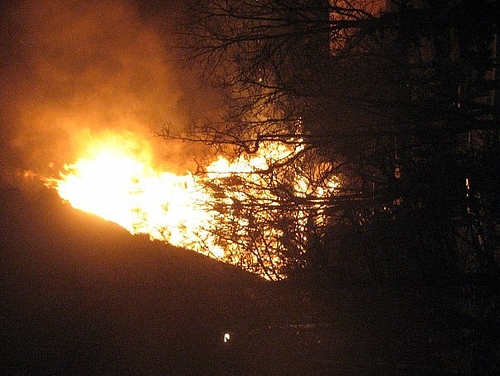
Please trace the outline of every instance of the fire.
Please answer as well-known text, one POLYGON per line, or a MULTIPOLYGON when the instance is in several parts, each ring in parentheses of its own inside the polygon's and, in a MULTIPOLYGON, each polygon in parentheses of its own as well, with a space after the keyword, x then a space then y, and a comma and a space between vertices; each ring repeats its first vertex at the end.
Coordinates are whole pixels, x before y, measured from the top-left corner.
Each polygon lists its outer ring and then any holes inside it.
MULTIPOLYGON (((266 188, 269 184, 266 177, 255 172, 265 170, 271 163, 292 156, 297 150, 281 144, 266 144, 253 156, 242 156, 233 162, 221 156, 205 168, 206 174, 200 176, 189 173, 179 175, 153 168, 148 148, 139 147, 133 142, 122 142, 119 137, 115 139, 111 137, 95 144, 74 163, 65 165, 64 170, 58 178, 46 179, 46 184, 55 189, 63 200, 69 202, 74 208, 91 213, 118 224, 133 234, 148 234, 151 238, 206 254, 220 260, 237 265, 268 278, 281 278, 280 272, 270 276, 269 270, 279 270, 283 265, 283 240, 288 230, 301 233, 307 224, 308 211, 296 206, 291 212, 295 222, 294 227, 285 229, 271 225, 277 212, 280 199, 272 190, 266 188)), ((336 185, 331 181, 314 188, 305 180, 293 175, 293 194, 298 197, 313 196, 325 196, 332 193, 336 185)), ((299 235, 305 240, 306 235, 299 235)), ((316 211, 321 212, 319 205, 316 211)))
MULTIPOLYGON (((60 197, 71 204, 74 208, 91 213, 118 224, 133 234, 147 234, 153 239, 164 240, 176 246, 193 247, 196 240, 194 234, 199 232, 204 223, 210 220, 210 213, 203 209, 205 203, 209 198, 201 188, 192 174, 178 175, 168 172, 155 170, 150 164, 150 156, 144 153, 140 154, 128 145, 123 146, 115 142, 101 144, 87 155, 79 159, 74 163, 65 165, 64 171, 59 178, 47 179, 47 185, 56 189, 60 197)), ((222 257, 223 253, 215 245, 211 251, 215 257, 222 257)))

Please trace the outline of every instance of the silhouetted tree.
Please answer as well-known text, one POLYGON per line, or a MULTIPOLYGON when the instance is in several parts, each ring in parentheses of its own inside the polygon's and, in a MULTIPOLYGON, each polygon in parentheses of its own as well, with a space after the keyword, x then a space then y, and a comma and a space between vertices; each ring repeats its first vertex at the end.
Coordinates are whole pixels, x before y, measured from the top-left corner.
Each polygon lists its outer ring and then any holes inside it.
MULTIPOLYGON (((209 186, 220 200, 214 204, 226 226, 217 229, 223 246, 236 252, 247 252, 250 257, 236 256, 249 269, 265 265, 269 278, 280 277, 302 267, 328 270, 342 264, 346 273, 351 272, 348 260, 338 261, 346 244, 356 244, 364 250, 366 275, 375 275, 385 268, 388 276, 400 267, 402 258, 410 260, 408 268, 421 277, 450 273, 456 264, 457 218, 466 219, 466 180, 471 181, 470 169, 464 168, 464 160, 485 161, 474 156, 480 151, 463 140, 498 129, 498 106, 480 100, 487 90, 496 90, 496 78, 487 76, 491 63, 493 34, 499 29, 493 16, 498 7, 484 0, 473 13, 474 26, 480 31, 476 39, 470 37, 463 17, 471 10, 466 2, 441 2, 420 8, 411 7, 411 2, 394 2, 392 11, 379 11, 376 1, 277 0, 211 1, 191 1, 179 34, 178 46, 188 64, 201 67, 203 80, 225 93, 227 109, 221 116, 193 126, 191 134, 179 136, 166 133, 166 137, 206 143, 236 160, 243 155, 256 156, 270 144, 281 145, 291 152, 280 158, 268 158, 265 167, 211 181, 209 186), (296 190, 297 180, 306 181, 312 187, 307 193, 296 190), (334 179, 337 185, 334 189, 325 189, 334 179), (470 52, 476 48, 481 51, 478 58, 470 52), (275 242, 266 242, 271 233, 275 242), (369 251, 360 244, 370 244, 369 251)), ((488 145, 498 145, 497 139, 488 145)), ((486 144, 480 142, 482 152, 486 144)))

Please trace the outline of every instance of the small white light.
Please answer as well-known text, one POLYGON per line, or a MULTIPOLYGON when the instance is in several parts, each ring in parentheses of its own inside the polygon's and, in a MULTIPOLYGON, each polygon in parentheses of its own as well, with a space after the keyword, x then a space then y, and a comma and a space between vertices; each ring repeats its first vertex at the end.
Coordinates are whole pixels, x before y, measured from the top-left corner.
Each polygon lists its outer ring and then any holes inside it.
POLYGON ((231 337, 230 333, 225 333, 223 337, 223 341, 224 343, 228 343, 231 339, 231 337))

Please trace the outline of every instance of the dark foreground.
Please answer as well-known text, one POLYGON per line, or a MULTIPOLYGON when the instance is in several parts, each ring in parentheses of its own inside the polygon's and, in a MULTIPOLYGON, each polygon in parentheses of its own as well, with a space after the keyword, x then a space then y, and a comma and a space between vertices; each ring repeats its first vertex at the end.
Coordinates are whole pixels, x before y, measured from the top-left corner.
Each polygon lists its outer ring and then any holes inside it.
POLYGON ((459 283, 441 284, 405 284, 330 286, 315 291, 285 284, 271 284, 233 268, 218 264, 198 254, 153 243, 142 237, 133 237, 114 225, 63 206, 50 192, 42 191, 29 197, 15 189, 2 189, 0 198, 1 294, 0 320, 2 341, 1 354, 1 374, 71 374, 266 375, 367 375, 498 374, 500 350, 498 293, 490 280, 479 281, 467 287, 459 283))

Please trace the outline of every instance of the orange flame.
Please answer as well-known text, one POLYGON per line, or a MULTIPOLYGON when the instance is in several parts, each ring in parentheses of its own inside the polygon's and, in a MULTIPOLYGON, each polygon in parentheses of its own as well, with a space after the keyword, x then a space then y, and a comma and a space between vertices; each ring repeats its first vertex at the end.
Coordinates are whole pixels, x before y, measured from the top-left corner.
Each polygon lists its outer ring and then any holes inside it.
MULTIPOLYGON (((155 239, 164 240, 176 246, 193 247, 194 231, 198 231, 206 221, 210 221, 210 213, 203 209, 203 203, 211 198, 201 188, 192 174, 178 175, 168 172, 156 170, 150 166, 150 156, 143 151, 140 153, 129 145, 109 140, 100 144, 86 155, 74 163, 65 165, 64 171, 59 178, 47 179, 47 185, 56 189, 61 198, 71 204, 74 208, 97 215, 105 219, 116 223, 134 234, 144 233, 155 239)), ((214 246, 211 252, 218 257, 223 256, 221 250, 214 246)))
MULTIPOLYGON (((243 156, 232 162, 221 156, 206 168, 206 176, 196 176, 192 174, 178 175, 165 171, 158 171, 151 166, 151 156, 144 147, 139 148, 132 142, 125 142, 117 136, 94 144, 85 155, 72 164, 66 165, 59 178, 46 179, 46 185, 56 189, 61 198, 77 209, 98 215, 123 227, 133 234, 148 234, 150 238, 165 241, 175 246, 183 247, 207 254, 220 260, 235 264, 260 264, 255 260, 242 262, 243 254, 238 248, 243 244, 220 239, 215 230, 221 220, 235 223, 235 230, 244 233, 248 224, 246 218, 240 218, 230 210, 221 218, 221 213, 215 209, 217 200, 228 208, 233 207, 249 193, 267 205, 276 205, 276 200, 269 196, 269 191, 259 191, 260 177, 251 173, 268 167, 269 163, 287 157, 297 151, 280 144, 265 145, 255 156, 243 156), (214 197, 214 193, 208 189, 209 182, 220 181, 240 172, 248 175, 258 187, 249 192, 234 191, 221 197, 214 197)), ((331 194, 336 185, 333 181, 328 182, 326 188, 317 188, 314 193, 305 180, 295 177, 295 194, 299 196, 331 194)), ((270 242, 283 235, 282 231, 270 227, 262 230, 265 238, 270 242)), ((272 255, 263 263, 277 265, 281 263, 279 255, 272 255)), ((305 227, 306 215, 298 215, 297 230, 305 227)), ((259 274, 266 275, 262 269, 262 259, 259 267, 247 268, 259 274)), ((266 217, 266 211, 254 214, 266 217)))

